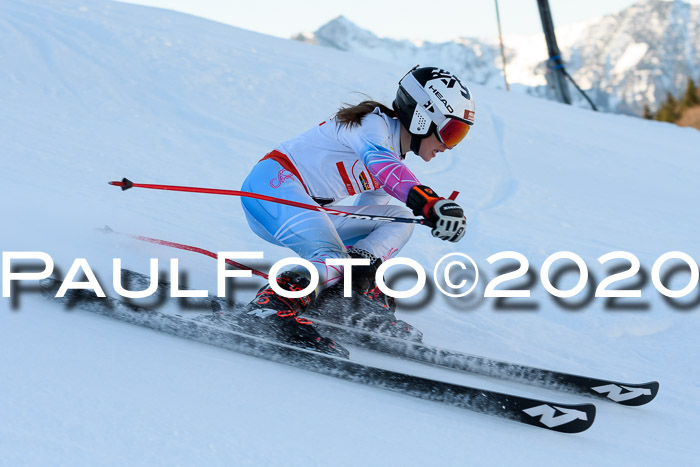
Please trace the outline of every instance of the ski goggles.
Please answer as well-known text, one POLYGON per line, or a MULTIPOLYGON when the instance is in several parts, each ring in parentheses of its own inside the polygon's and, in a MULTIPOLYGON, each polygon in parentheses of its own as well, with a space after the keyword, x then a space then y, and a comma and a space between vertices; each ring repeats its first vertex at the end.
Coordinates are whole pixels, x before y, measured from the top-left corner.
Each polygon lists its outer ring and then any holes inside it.
POLYGON ((446 117, 444 121, 437 127, 437 137, 441 142, 450 148, 455 146, 464 139, 469 131, 471 126, 466 122, 453 117, 446 117))

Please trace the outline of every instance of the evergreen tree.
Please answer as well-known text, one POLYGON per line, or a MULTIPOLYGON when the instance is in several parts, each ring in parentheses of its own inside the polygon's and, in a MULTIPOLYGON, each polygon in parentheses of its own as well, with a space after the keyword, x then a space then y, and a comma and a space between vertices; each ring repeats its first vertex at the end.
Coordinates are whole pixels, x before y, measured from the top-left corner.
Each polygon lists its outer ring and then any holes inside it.
POLYGON ((666 100, 662 104, 659 110, 656 115, 656 120, 668 122, 673 123, 680 118, 680 114, 678 108, 678 104, 676 100, 671 93, 667 91, 666 96, 666 100))
POLYGON ((698 90, 691 78, 688 78, 688 82, 684 98, 682 104, 683 109, 695 106, 700 104, 700 98, 698 94, 698 90))
POLYGON ((643 114, 643 118, 649 120, 654 119, 654 116, 653 111, 652 113, 648 104, 646 104, 644 105, 643 114))

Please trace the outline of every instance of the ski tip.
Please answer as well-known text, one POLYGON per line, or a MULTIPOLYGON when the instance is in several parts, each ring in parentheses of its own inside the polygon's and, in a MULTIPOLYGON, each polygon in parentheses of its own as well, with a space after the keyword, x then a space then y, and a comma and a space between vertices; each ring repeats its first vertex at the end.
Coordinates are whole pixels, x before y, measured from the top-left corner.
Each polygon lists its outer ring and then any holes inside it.
POLYGON ((520 421, 535 426, 553 431, 572 434, 582 432, 591 427, 595 419, 596 413, 596 407, 592 404, 578 404, 574 405, 545 402, 538 401, 538 405, 522 410, 524 414, 520 421))
POLYGON ((659 389, 659 382, 655 381, 636 385, 620 385, 630 393, 627 394, 636 394, 635 396, 624 400, 616 401, 621 404, 628 406, 639 406, 644 405, 652 401, 658 393, 659 389))
POLYGON ((655 381, 642 384, 634 384, 606 381, 605 384, 598 384, 590 388, 591 394, 622 405, 629 406, 640 406, 648 403, 656 397, 659 389, 659 383, 655 381))
POLYGON ((574 420, 570 425, 563 425, 563 429, 558 431, 565 433, 579 433, 587 430, 592 426, 596 416, 596 405, 588 403, 576 406, 576 409, 586 413, 586 418, 574 420))
POLYGON ((582 423, 575 427, 572 427, 572 431, 563 431, 566 433, 579 433, 585 431, 592 426, 596 416, 596 406, 591 403, 580 405, 579 410, 584 411, 587 415, 587 420, 579 420, 584 423, 582 423))

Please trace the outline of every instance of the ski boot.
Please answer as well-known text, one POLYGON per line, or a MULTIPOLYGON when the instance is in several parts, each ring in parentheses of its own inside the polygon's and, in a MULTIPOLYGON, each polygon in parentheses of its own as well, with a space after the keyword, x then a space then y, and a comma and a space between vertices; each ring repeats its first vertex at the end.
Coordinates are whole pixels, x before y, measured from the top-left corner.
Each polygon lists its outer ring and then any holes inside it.
POLYGON ((341 325, 355 327, 368 331, 418 342, 422 341, 422 332, 404 321, 397 319, 395 315, 396 307, 395 300, 380 291, 375 281, 375 273, 383 261, 367 251, 355 248, 349 248, 348 253, 351 258, 368 258, 372 262, 367 266, 354 266, 352 270, 352 297, 343 297, 343 283, 340 282, 323 291, 314 306, 313 314, 326 320, 341 325))
MULTIPOLYGON (((312 296, 297 298, 287 298, 276 294, 269 285, 260 289, 253 300, 243 310, 243 318, 259 335, 271 336, 275 339, 288 344, 332 355, 348 358, 350 352, 332 339, 322 336, 315 328, 312 321, 298 315, 307 309, 313 300, 312 296)), ((293 271, 285 271, 277 277, 277 284, 286 291, 300 291, 307 287, 310 282, 306 276, 293 271)))

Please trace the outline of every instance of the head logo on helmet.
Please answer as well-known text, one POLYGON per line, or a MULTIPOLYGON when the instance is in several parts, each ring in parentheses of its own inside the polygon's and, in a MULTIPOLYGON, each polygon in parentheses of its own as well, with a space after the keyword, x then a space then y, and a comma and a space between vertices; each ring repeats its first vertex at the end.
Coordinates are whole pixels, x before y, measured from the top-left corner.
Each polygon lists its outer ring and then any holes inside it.
POLYGON ((410 150, 418 154, 421 140, 435 133, 439 140, 451 148, 461 141, 474 123, 475 109, 474 102, 467 86, 462 83, 459 78, 446 70, 433 67, 415 67, 401 79, 393 106, 401 122, 412 136, 410 150))

